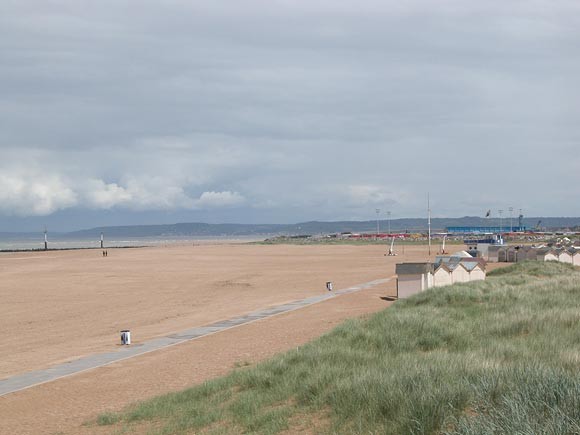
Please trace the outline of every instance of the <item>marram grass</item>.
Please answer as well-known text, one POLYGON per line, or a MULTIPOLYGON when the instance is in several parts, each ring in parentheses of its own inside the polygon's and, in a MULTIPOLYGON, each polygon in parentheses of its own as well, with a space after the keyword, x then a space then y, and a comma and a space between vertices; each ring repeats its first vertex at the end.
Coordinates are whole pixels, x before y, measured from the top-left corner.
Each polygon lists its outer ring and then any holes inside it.
POLYGON ((235 370, 229 375, 180 392, 163 396, 134 405, 118 414, 104 414, 96 423, 124 433, 142 433, 145 426, 151 434, 230 433, 290 433, 303 430, 307 433, 404 434, 580 434, 580 273, 565 264, 529 262, 497 270, 484 281, 433 289, 409 299, 399 301, 387 309, 365 320, 351 320, 315 341, 255 366, 235 370))

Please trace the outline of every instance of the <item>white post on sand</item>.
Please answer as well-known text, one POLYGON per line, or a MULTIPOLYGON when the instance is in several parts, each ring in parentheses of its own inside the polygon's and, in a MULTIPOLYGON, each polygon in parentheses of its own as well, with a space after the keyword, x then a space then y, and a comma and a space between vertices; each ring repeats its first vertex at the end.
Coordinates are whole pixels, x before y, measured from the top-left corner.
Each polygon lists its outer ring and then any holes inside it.
POLYGON ((129 330, 122 330, 121 333, 121 345, 130 345, 131 343, 131 331, 129 330))

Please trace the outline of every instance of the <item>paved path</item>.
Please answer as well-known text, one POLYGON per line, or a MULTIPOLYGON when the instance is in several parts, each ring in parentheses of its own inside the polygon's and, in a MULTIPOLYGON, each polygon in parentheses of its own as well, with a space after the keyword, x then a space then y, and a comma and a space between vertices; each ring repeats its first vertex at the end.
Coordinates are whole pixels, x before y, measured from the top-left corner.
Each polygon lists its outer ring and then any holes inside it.
POLYGON ((373 281, 337 291, 330 292, 289 303, 276 306, 231 319, 220 321, 206 326, 189 329, 164 337, 153 339, 139 344, 123 347, 119 350, 105 353, 92 355, 45 369, 30 372, 0 380, 0 396, 25 389, 99 367, 192 340, 272 316, 288 312, 310 305, 321 302, 339 295, 355 292, 388 282, 392 278, 386 278, 373 281))

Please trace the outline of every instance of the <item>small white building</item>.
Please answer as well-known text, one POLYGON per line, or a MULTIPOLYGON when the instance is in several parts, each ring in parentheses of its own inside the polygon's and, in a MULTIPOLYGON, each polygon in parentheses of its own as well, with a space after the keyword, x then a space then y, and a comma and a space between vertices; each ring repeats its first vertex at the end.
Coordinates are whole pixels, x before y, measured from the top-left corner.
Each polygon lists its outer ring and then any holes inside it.
POLYGON ((397 297, 400 299, 406 298, 425 290, 433 286, 433 264, 426 262, 424 263, 408 263, 396 264, 397 282, 397 297))

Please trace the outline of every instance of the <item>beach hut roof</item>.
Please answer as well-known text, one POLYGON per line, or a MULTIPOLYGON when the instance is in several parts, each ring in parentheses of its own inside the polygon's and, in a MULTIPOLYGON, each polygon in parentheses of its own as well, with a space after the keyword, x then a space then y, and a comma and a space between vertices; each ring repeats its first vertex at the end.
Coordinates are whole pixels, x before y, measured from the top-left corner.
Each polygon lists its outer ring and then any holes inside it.
POLYGON ((400 275, 407 275, 411 274, 412 275, 429 273, 433 272, 433 263, 428 263, 422 262, 424 263, 404 263, 396 264, 396 273, 400 275))
POLYGON ((466 251, 464 250, 460 251, 459 251, 452 254, 453 257, 469 258, 473 258, 473 256, 466 251))

